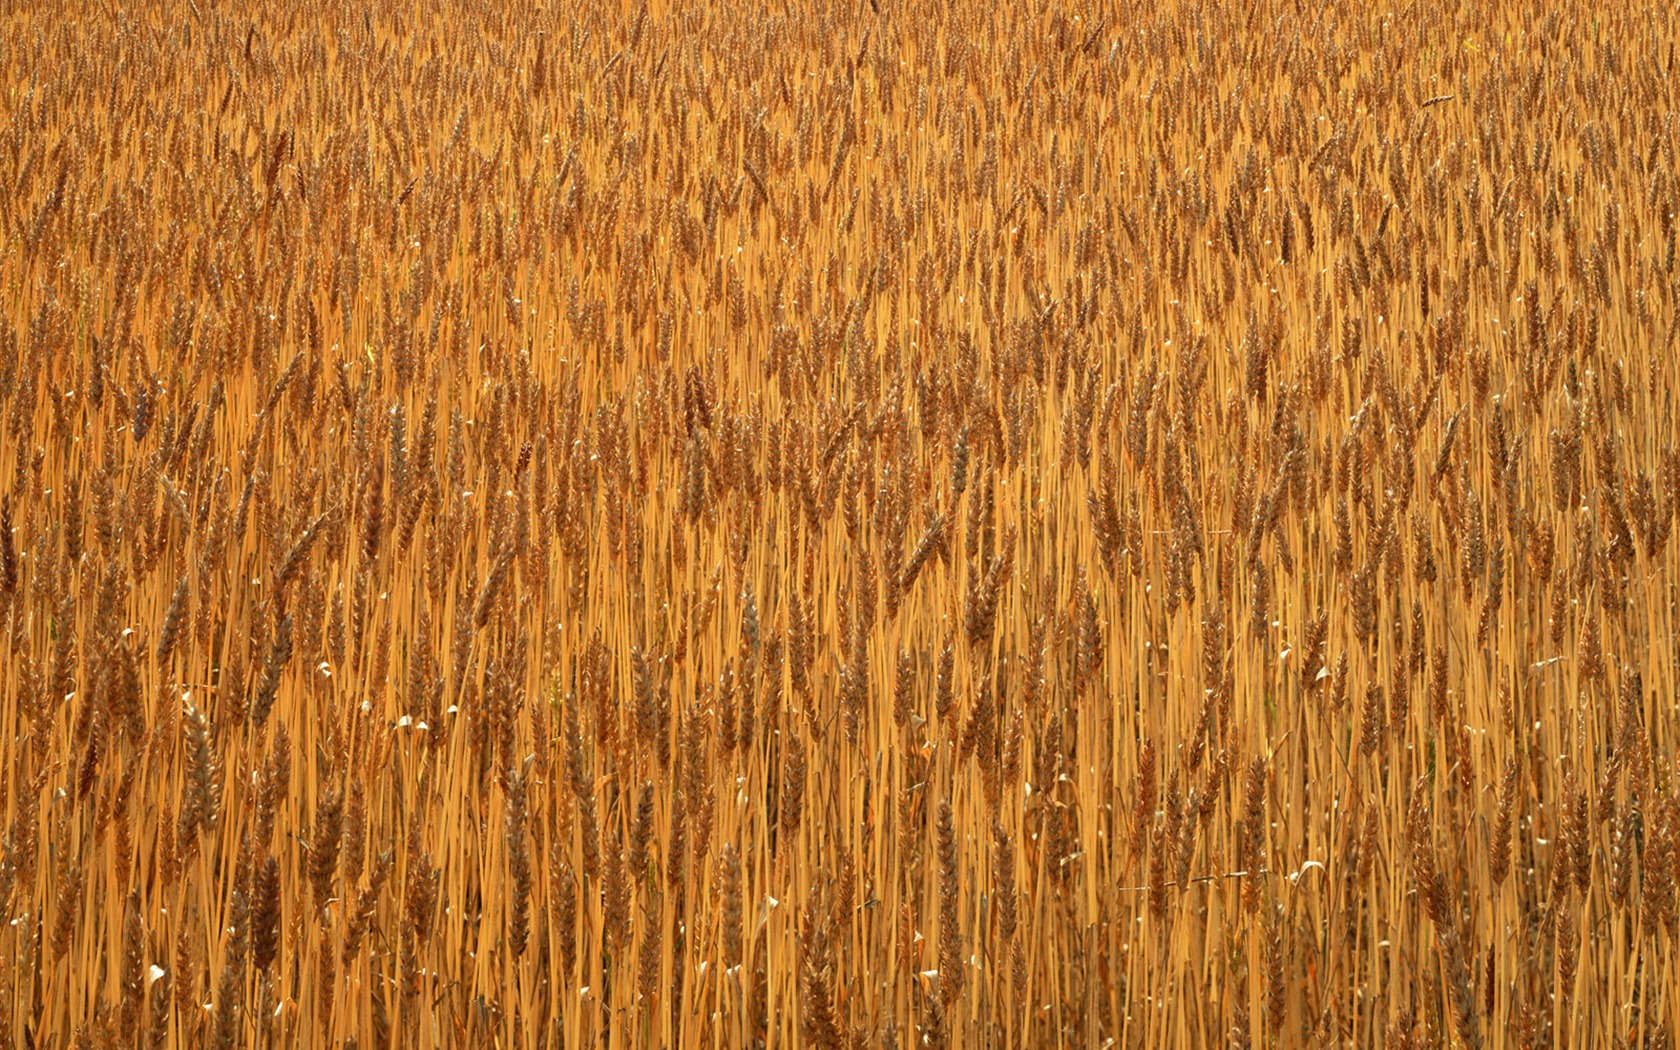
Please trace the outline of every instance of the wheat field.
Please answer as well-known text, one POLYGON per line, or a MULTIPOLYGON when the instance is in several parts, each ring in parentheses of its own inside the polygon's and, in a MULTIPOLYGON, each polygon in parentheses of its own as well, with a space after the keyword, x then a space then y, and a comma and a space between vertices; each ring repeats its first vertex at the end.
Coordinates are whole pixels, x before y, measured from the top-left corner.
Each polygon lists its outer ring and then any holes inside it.
POLYGON ((1465 0, 1443 5, 823 2, 270 4, 184 0, 3 3, 0 20, 0 1048, 556 1048, 1671 1047, 1680 1021, 1678 421, 1676 11, 1465 0))

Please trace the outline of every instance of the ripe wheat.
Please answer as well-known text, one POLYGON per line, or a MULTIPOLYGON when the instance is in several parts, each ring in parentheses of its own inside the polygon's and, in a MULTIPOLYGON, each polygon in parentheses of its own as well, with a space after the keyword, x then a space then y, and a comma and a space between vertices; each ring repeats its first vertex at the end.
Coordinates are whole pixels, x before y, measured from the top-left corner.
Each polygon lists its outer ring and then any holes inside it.
POLYGON ((1669 1046, 1680 1025, 1680 774, 1676 701, 1676 196, 1675 11, 1488 3, 1384 12, 1286 3, 627 5, 150 1, 87 6, 10 2, 0 19, 0 1047, 527 1047, 1669 1046))

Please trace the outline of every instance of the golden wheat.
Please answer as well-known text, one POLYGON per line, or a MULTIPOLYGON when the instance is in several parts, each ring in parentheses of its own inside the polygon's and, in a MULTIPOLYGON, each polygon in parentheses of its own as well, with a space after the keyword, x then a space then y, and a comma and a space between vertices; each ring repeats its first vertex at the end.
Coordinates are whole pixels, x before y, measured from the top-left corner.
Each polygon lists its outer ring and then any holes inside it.
POLYGON ((1252 4, 485 5, 436 0, 369 7, 148 0, 79 10, 18 1, 0 11, 0 896, 0 1047, 528 1047, 1669 1046, 1680 1024, 1680 783, 1675 660, 1680 441, 1675 438, 1677 123, 1673 10, 1487 3, 1382 12, 1259 0, 1252 4))

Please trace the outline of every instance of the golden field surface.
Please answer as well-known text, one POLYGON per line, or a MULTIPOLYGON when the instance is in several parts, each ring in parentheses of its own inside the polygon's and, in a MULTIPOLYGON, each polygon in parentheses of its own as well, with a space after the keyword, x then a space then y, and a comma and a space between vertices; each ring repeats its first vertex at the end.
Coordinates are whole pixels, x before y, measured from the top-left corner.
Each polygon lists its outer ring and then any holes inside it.
POLYGON ((1680 1030, 1680 725, 1676 711, 1680 488, 1675 11, 1469 2, 1454 5, 841 3, 540 6, 431 0, 365 5, 125 2, 3 4, 0 32, 0 1048, 1422 1047, 1669 1047, 1680 1030))

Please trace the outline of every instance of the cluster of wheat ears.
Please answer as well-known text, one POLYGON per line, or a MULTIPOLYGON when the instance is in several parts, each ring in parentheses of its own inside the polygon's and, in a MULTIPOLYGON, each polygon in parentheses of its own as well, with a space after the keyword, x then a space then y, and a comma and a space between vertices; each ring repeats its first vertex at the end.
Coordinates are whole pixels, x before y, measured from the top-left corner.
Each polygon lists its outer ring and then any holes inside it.
POLYGON ((112 2, 12 3, 0 19, 0 1050, 79 1047, 1047 1047, 1266 1046, 1669 1047, 1680 1025, 1676 511, 1679 507, 1676 12, 1469 2, 1378 11, 1294 2, 628 4, 112 2))

